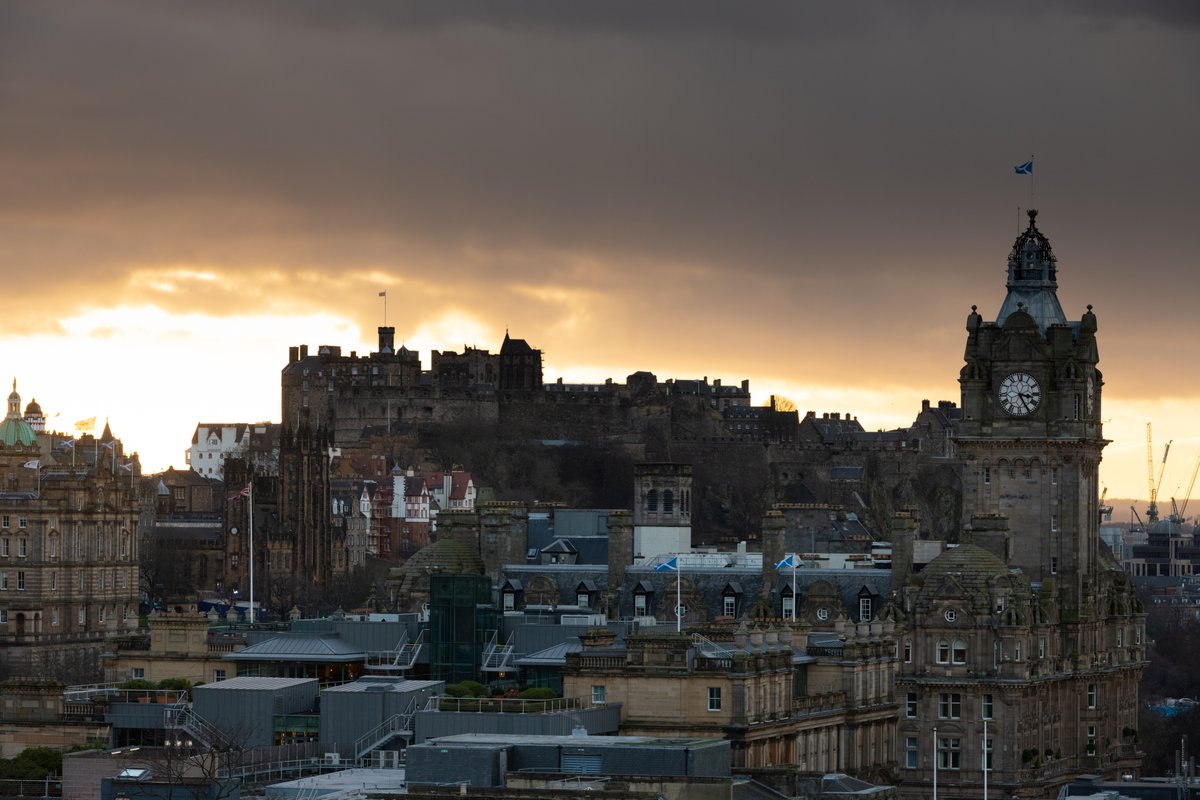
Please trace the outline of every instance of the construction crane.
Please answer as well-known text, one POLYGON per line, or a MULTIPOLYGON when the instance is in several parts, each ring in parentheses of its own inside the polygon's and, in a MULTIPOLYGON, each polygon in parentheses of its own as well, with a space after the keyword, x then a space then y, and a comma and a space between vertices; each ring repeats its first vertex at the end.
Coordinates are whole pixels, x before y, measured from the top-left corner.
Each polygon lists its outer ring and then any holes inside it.
POLYGON ((1147 511, 1147 524, 1152 525, 1159 520, 1157 504, 1157 498, 1170 449, 1173 439, 1167 442, 1156 479, 1154 471, 1153 458, 1152 425, 1148 421, 1146 426, 1147 434, 1147 458, 1149 493, 1149 503, 1147 511))
POLYGON ((1111 521, 1113 510, 1113 506, 1104 504, 1108 489, 1106 485, 1104 485, 1099 500, 1099 508, 1100 522, 1111 521))
POLYGON ((1197 476, 1200 471, 1200 452, 1198 452, 1188 484, 1187 489, 1183 494, 1182 505, 1177 507, 1176 503, 1176 499, 1172 497, 1172 504, 1175 520, 1179 525, 1183 523, 1186 510, 1197 476))

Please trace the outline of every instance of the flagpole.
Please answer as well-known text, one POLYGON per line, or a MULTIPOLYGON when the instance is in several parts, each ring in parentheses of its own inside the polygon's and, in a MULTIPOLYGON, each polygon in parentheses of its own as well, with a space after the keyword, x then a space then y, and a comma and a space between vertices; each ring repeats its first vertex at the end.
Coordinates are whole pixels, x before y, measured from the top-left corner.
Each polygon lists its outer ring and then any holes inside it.
POLYGON ((676 572, 677 576, 677 601, 675 610, 675 614, 677 619, 677 633, 681 632, 682 617, 681 602, 681 584, 682 562, 676 554, 677 566, 676 572))
POLYGON ((937 728, 936 726, 932 728, 933 736, 933 800, 937 800, 938 794, 938 751, 937 728))
MULTIPOLYGON (((1035 198, 1035 173, 1031 165, 1030 176, 1030 209, 1036 209, 1035 198)), ((1035 155, 1031 154, 1030 162, 1032 163, 1035 155)))
POLYGON ((255 621, 254 590, 254 543, 253 539, 254 531, 253 486, 253 476, 251 475, 248 488, 248 529, 249 551, 249 623, 253 625, 255 621))
POLYGON ((797 602, 796 593, 796 564, 797 560, 795 554, 793 554, 791 560, 792 594, 793 606, 791 610, 791 618, 793 622, 796 620, 797 602))
POLYGON ((987 759, 988 755, 987 748, 987 718, 984 716, 983 723, 982 758, 983 780, 983 800, 988 800, 988 766, 987 759))

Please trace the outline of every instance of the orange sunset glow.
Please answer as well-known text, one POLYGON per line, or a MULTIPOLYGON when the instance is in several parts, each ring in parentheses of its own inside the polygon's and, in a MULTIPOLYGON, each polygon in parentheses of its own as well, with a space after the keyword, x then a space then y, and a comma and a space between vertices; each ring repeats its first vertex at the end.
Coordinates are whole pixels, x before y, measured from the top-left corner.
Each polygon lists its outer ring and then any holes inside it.
POLYGON ((782 395, 804 411, 851 413, 869 430, 908 426, 926 399, 956 401, 970 306, 993 320, 1005 295, 1005 259, 1031 202, 1058 258, 1059 298, 1069 320, 1096 309, 1107 447, 1101 477, 1110 497, 1146 499, 1148 421, 1153 424, 1155 459, 1173 439, 1161 495, 1182 497, 1200 449, 1200 377, 1193 368, 1200 169, 1200 22, 1193 11, 1077 2, 1001 9, 932 2, 856 7, 774 4, 731 17, 701 2, 670 13, 671 4, 377 4, 102 2, 83 4, 5 3, 0 9, 0 255, 7 304, 0 322, 0 373, 47 413, 47 427, 73 433, 76 420, 95 416, 140 457, 144 473, 182 465, 197 422, 279 421, 281 372, 292 344, 332 344, 364 354, 375 348, 377 326, 386 321, 429 368, 429 350, 498 349, 507 330, 545 352, 545 381, 621 380, 640 369, 668 378, 749 379, 755 406, 782 395), (1012 170, 1034 154, 1036 185, 1012 170))

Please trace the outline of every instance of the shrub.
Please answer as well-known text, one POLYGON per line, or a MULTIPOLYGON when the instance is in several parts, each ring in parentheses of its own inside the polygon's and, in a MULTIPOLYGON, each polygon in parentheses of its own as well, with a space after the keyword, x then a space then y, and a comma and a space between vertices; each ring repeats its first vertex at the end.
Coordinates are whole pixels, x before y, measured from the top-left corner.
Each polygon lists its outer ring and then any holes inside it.
POLYGON ((126 681, 120 684, 118 688, 124 690, 153 690, 159 687, 154 682, 139 678, 126 681))
POLYGON ((487 689, 485 685, 479 682, 472 680, 466 680, 457 685, 461 686, 470 696, 477 697, 482 697, 487 695, 487 689))
POLYGON ((467 696, 468 692, 459 684, 449 684, 444 687, 444 694, 449 697, 460 698, 467 696))
POLYGON ((557 693, 552 689, 544 687, 528 688, 521 692, 519 696, 523 699, 534 700, 545 700, 557 698, 557 693))
POLYGON ((172 690, 189 692, 194 687, 188 679, 180 677, 173 678, 166 678, 159 682, 158 688, 168 690, 172 690))

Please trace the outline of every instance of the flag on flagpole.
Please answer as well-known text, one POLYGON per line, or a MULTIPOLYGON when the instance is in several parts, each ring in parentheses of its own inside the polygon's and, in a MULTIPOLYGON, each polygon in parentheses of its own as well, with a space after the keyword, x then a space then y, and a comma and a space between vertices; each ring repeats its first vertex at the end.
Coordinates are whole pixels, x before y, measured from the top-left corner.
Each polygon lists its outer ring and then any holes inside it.
POLYGON ((793 554, 788 554, 781 560, 774 564, 775 569, 789 569, 798 566, 795 560, 793 554))
POLYGON ((251 492, 251 486, 247 485, 246 487, 229 495, 230 499, 234 499, 240 497, 248 497, 251 492))
POLYGON ((104 449, 112 449, 115 444, 115 440, 106 443, 102 443, 100 446, 104 449))
POLYGON ((28 461, 23 464, 23 467, 31 469, 38 469, 40 465, 40 459, 34 459, 28 461))
POLYGON ((679 567, 678 562, 678 556, 676 556, 654 567, 656 572, 671 572, 678 571, 679 567))
POLYGON ((90 431, 94 429, 95 425, 96 417, 92 417, 83 419, 76 422, 75 427, 77 431, 90 431))
POLYGON ((69 450, 74 448, 75 444, 74 440, 64 440, 58 444, 58 447, 69 450))
POLYGON ((1014 167, 1015 174, 1024 175, 1033 175, 1033 160, 1030 160, 1014 167))
POLYGON ((386 290, 385 290, 378 292, 378 296, 382 297, 386 297, 387 293, 386 290))
POLYGON ((120 469, 132 472, 133 463, 132 461, 119 465, 120 469))

